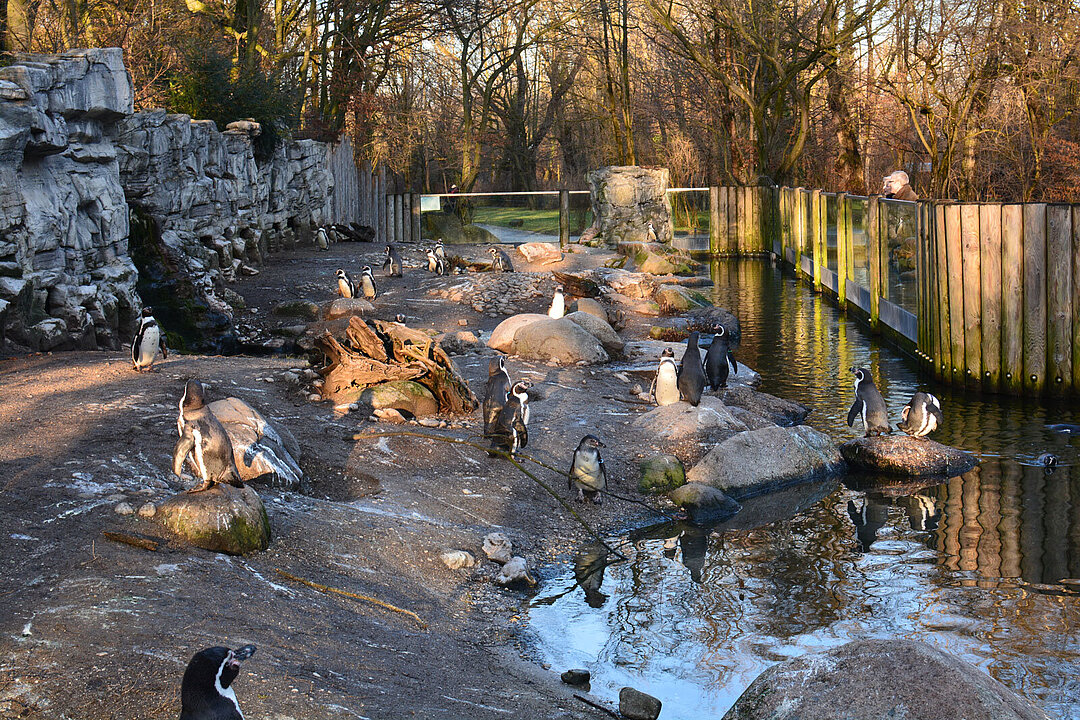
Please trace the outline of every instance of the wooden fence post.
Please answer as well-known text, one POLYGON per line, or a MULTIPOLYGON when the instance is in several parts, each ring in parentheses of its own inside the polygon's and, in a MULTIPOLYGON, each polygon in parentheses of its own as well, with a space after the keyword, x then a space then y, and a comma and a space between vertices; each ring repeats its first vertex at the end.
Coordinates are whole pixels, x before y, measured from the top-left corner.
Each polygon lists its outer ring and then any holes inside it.
POLYGON ((389 241, 389 233, 386 232, 388 213, 387 198, 386 167, 380 165, 378 172, 376 195, 373 202, 375 210, 376 231, 381 234, 380 244, 384 244, 389 241))
POLYGON ((735 186, 726 187, 727 195, 726 206, 727 228, 727 238, 725 246, 725 250, 729 255, 733 255, 737 254, 741 221, 740 220, 739 188, 735 186))
POLYGON ((1060 395, 1071 391, 1073 382, 1072 369, 1072 328, 1073 322, 1072 283, 1077 281, 1072 276, 1072 265, 1070 261, 1072 246, 1072 207, 1062 204, 1047 205, 1047 238, 1046 242, 1047 294, 1047 352, 1048 358, 1046 388, 1051 394, 1060 395))
POLYGON ((949 337, 951 352, 951 361, 948 376, 952 382, 962 380, 965 361, 964 336, 962 235, 961 206, 953 203, 945 206, 946 252, 948 266, 948 299, 950 311, 949 337))
POLYGON ((879 237, 879 199, 877 195, 869 197, 867 201, 866 216, 867 241, 869 260, 870 323, 875 332, 880 330, 880 292, 882 286, 879 237))
POLYGON ((715 255, 719 253, 721 231, 720 226, 720 188, 716 186, 709 186, 709 240, 710 254, 715 255))
POLYGON ((1001 344, 1002 348, 1001 371, 1004 376, 1001 381, 1003 389, 1013 394, 1021 394, 1023 387, 1023 342, 1024 334, 1023 301, 1024 255, 1023 205, 1009 204, 1001 207, 1001 219, 1002 223, 1001 240, 1002 247, 1001 260, 1002 311, 1001 318, 1001 344))
POLYGON ((947 246, 948 242, 946 226, 946 208, 944 203, 935 203, 934 208, 935 233, 934 237, 935 249, 935 294, 937 339, 938 349, 935 371, 943 382, 951 378, 952 349, 950 337, 949 279, 947 246))
POLYGON ((978 204, 963 204, 961 208, 961 234, 963 285, 965 370, 965 381, 969 383, 981 383, 982 379, 982 315, 980 253, 980 229, 978 204))
POLYGON ((982 322, 981 321, 983 390, 996 391, 1000 388, 1001 344, 1002 267, 1001 262, 1002 217, 1000 204, 984 204, 979 207, 981 292, 982 322))
POLYGON ((1024 315, 1023 319, 1024 357, 1023 361, 1024 379, 1023 385, 1026 392, 1032 395, 1041 395, 1046 388, 1047 355, 1046 350, 1047 307, 1046 266, 1046 205, 1042 203, 1028 203, 1023 206, 1023 246, 1024 266, 1023 299, 1024 315))
POLYGON ((402 193, 402 242, 410 242, 412 238, 411 201, 412 197, 412 193, 402 193))
POLYGON ((413 241, 418 243, 422 241, 422 233, 421 216, 422 202, 420 193, 413 193, 411 197, 411 225, 412 229, 411 233, 413 241))
POLYGON ((822 292, 822 267, 825 261, 825 255, 823 247, 825 241, 822 237, 822 230, 823 198, 820 190, 816 189, 811 192, 811 223, 813 262, 813 284, 815 292, 822 292))
POLYGON ((570 237, 570 215, 569 192, 567 189, 560 189, 559 194, 559 241, 560 249, 564 250, 568 248, 570 237))
POLYGON ((380 244, 384 245, 393 241, 394 237, 394 220, 395 216, 394 209, 394 198, 392 194, 385 195, 385 211, 383 221, 385 228, 385 232, 384 241, 380 244))

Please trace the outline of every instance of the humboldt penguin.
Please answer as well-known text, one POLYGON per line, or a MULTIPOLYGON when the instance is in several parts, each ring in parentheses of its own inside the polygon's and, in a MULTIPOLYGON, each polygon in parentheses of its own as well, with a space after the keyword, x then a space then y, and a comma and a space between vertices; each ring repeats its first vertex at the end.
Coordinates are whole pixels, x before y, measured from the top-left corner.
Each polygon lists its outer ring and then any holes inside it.
POLYGON ((557 319, 564 317, 566 306, 563 285, 557 285, 555 289, 550 307, 549 306, 548 315, 550 318, 557 319))
POLYGON ((511 380, 506 369, 504 357, 500 355, 490 360, 488 371, 488 378, 485 388, 485 395, 482 406, 484 429, 484 436, 488 435, 491 428, 505 405, 512 385, 511 380))
POLYGON ((447 260, 443 244, 443 240, 439 238, 436 243, 433 251, 436 256, 445 264, 447 260))
POLYGON ((492 270, 498 272, 515 272, 512 263, 508 255, 500 249, 492 246, 489 251, 492 257, 492 270))
POLYGON ((429 272, 440 276, 446 274, 446 267, 445 260, 439 256, 436 250, 430 249, 427 252, 427 265, 429 272))
POLYGON ((588 434, 583 437, 574 452, 572 461, 568 475, 568 487, 571 491, 577 489, 578 502, 585 502, 587 496, 596 504, 602 504, 602 493, 606 488, 607 480, 605 464, 598 448, 606 446, 594 435, 588 434))
POLYGON ((647 242, 654 243, 658 241, 658 238, 653 222, 649 220, 647 227, 647 242))
POLYGON ((687 341, 687 345, 678 370, 677 383, 681 398, 694 406, 698 405, 706 384, 706 379, 698 345, 699 332, 693 331, 687 341))
POLYGON ((531 384, 528 380, 515 382, 507 396, 506 403, 499 413, 489 431, 492 441, 492 448, 508 452, 513 456, 519 449, 527 446, 528 438, 527 426, 529 419, 528 397, 527 392, 531 384))
POLYGON ((363 265, 360 283, 360 289, 365 299, 370 300, 374 300, 378 293, 371 268, 363 265))
POLYGON ((939 401, 934 395, 928 393, 916 392, 909 404, 902 409, 902 420, 898 424, 898 428, 912 437, 923 437, 935 430, 943 424, 943 416, 939 401))
POLYGON ((704 369, 710 386, 713 391, 726 387, 729 371, 729 362, 731 371, 737 374, 737 363, 729 347, 725 328, 720 325, 706 354, 704 365, 704 369))
POLYGON ((1049 471, 1057 467, 1059 460, 1058 456, 1051 453, 1043 453, 1037 458, 1037 462, 1049 471))
POLYGON ((253 645, 247 645, 234 650, 223 647, 214 647, 202 650, 194 655, 188 665, 183 676, 181 690, 181 709, 180 720, 244 720, 232 684, 238 675, 241 663, 253 655, 257 648, 253 645))
POLYGON ((384 269, 389 267, 389 277, 403 277, 402 266, 402 261, 400 256, 396 249, 391 244, 387 244, 386 249, 386 257, 384 263, 384 269))
POLYGON ((869 371, 863 368, 852 367, 851 370, 855 377, 854 383, 855 399, 847 415, 848 426, 853 426, 856 417, 861 417, 866 437, 891 433, 885 401, 875 385, 869 371))
POLYGON ((328 234, 325 228, 319 227, 315 235, 315 249, 321 251, 328 251, 330 242, 328 234))
POLYGON ((355 297, 357 293, 356 286, 343 269, 338 269, 335 274, 337 279, 337 284, 338 292, 343 298, 350 299, 355 297))
POLYGON ((152 364, 160 351, 163 359, 167 359, 168 351, 164 337, 156 320, 153 316, 153 311, 151 307, 144 307, 140 321, 140 325, 131 347, 131 355, 134 369, 140 372, 146 369, 152 369, 152 364))
POLYGON ((178 427, 180 438, 173 449, 172 470, 177 477, 181 477, 185 460, 190 458, 195 473, 200 479, 200 483, 187 492, 194 493, 209 489, 216 483, 226 483, 239 487, 243 487, 234 459, 232 444, 224 428, 206 405, 201 382, 189 379, 179 405, 178 427))
POLYGON ((678 385, 678 368, 674 359, 674 354, 671 348, 664 348, 649 393, 654 397, 657 405, 662 406, 669 405, 679 401, 680 397, 680 391, 678 385))

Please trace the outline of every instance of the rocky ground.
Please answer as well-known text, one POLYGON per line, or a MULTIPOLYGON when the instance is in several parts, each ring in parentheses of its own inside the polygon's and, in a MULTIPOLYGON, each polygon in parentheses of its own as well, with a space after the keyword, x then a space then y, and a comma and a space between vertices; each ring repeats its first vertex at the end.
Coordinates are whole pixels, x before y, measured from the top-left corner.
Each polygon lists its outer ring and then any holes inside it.
MULTIPOLYGON (((153 373, 135 374, 123 352, 73 352, 12 357, 0 361, 0 481, 3 487, 0 606, 0 716, 61 718, 160 718, 178 715, 180 677, 191 654, 206 646, 257 644, 234 687, 248 718, 380 718, 603 717, 558 680, 563 668, 545 668, 531 661, 523 618, 532 590, 526 585, 503 588, 492 582, 499 569, 480 550, 485 533, 506 533, 541 584, 559 572, 588 534, 546 490, 507 463, 475 448, 408 436, 353 439, 354 434, 404 431, 477 442, 481 417, 445 418, 446 429, 373 422, 366 412, 336 413, 330 405, 308 401, 307 359, 277 355, 217 357, 173 354, 153 373), (189 377, 208 383, 210 399, 237 396, 293 432, 302 447, 305 493, 259 487, 274 533, 269 551, 248 557, 229 557, 187 547, 170 538, 153 518, 115 512, 122 501, 136 510, 186 487, 168 471, 179 397, 189 377), (323 593, 280 576, 278 571, 409 610, 420 619, 359 599, 323 593), (140 534, 162 542, 155 552, 109 541, 103 531, 140 534), (475 568, 449 570, 439 558, 448 549, 467 550, 479 560, 475 568)), ((405 278, 384 278, 379 247, 344 243, 322 254, 307 249, 276 255, 261 272, 232 286, 245 300, 241 330, 253 346, 288 347, 304 320, 272 313, 285 300, 332 300, 333 270, 372 265, 381 289, 374 315, 444 332, 488 333, 509 313, 545 312, 554 282, 549 271, 594 269, 611 256, 584 249, 555 265, 529 264, 515 253, 516 276, 488 276, 462 291, 463 276, 436 278, 419 269, 419 248, 405 248, 405 278)), ((590 367, 562 367, 510 358, 510 373, 535 383, 528 453, 557 468, 567 467, 580 436, 594 432, 607 442, 605 458, 617 492, 638 499, 636 461, 652 451, 633 421, 652 407, 630 391, 649 382, 631 359, 590 367)), ((674 509, 667 501, 609 502, 576 507, 585 521, 605 534, 654 523, 674 509)), ((492 353, 481 344, 454 360, 479 395, 492 353)), ((653 318, 627 313, 623 339, 644 339, 653 318)), ((537 476, 569 500, 564 478, 540 467, 537 476)), ((452 248, 482 261, 485 248, 452 248)))

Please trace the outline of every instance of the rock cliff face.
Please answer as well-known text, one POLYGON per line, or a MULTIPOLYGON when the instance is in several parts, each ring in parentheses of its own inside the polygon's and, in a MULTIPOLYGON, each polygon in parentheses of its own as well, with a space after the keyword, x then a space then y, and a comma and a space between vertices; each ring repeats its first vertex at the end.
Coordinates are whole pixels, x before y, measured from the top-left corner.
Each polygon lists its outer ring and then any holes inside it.
POLYGON ((670 205, 666 196, 669 185, 669 173, 667 169, 652 169, 635 166, 609 166, 585 174, 590 187, 594 224, 606 244, 622 250, 655 240, 662 243, 671 243, 673 236, 670 205), (657 238, 649 238, 648 226, 651 221, 657 238))
POLYGON ((315 227, 328 221, 333 180, 327 168, 327 145, 308 140, 285 142, 262 162, 256 161, 252 140, 258 124, 237 122, 221 133, 212 122, 156 111, 133 114, 133 89, 119 49, 93 49, 52 56, 18 55, 14 64, 0 69, 0 337, 31 349, 118 347, 132 336, 143 301, 172 303, 169 308, 154 307, 167 331, 176 326, 181 334, 228 333, 236 297, 226 286, 238 272, 254 270, 270 251, 310 239, 315 227))

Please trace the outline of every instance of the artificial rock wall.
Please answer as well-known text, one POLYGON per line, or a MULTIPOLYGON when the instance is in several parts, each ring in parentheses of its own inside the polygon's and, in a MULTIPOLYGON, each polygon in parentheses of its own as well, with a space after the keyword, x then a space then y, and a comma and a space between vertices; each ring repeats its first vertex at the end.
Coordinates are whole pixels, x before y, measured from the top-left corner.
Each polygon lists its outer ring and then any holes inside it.
POLYGON ((232 311, 227 285, 239 272, 259 266, 268 251, 309 239, 315 226, 328 221, 333 183, 327 168, 327 146, 313 141, 286 141, 261 163, 255 160, 252 135, 259 129, 248 122, 220 132, 213 123, 158 111, 133 114, 133 88, 119 49, 92 49, 52 56, 18 55, 14 64, 0 69, 0 338, 31 349, 117 347, 131 339, 143 303, 136 290, 138 274, 129 251, 129 206, 152 220, 163 263, 195 290, 196 300, 230 324, 232 311))
POLYGON ((586 173, 586 179, 590 187, 594 224, 603 240, 611 247, 625 247, 648 242, 648 226, 651 221, 658 241, 662 243, 672 243, 673 233, 670 205, 666 195, 669 185, 669 170, 662 168, 646 168, 635 166, 610 166, 586 173))

